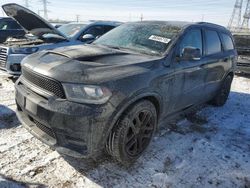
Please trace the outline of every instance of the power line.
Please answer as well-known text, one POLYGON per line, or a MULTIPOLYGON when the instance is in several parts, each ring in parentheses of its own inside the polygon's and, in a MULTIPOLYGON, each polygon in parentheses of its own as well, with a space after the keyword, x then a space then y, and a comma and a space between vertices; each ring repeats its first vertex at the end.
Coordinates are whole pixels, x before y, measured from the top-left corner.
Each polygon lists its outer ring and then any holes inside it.
POLYGON ((78 23, 80 19, 80 15, 78 13, 76 16, 76 22, 78 23))

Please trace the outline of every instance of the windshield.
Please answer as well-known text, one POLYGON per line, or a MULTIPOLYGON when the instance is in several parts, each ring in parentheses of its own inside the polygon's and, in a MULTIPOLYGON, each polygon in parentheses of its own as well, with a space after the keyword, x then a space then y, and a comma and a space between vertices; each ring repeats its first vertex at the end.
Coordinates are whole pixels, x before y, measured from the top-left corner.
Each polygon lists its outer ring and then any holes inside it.
POLYGON ((71 38, 75 35, 81 30, 85 27, 86 27, 86 24, 65 24, 67 25, 60 26, 58 29, 59 31, 69 38, 71 38))
POLYGON ((112 30, 95 41, 94 44, 103 45, 115 48, 124 48, 143 53, 154 55, 160 55, 166 51, 168 46, 170 42, 176 35, 181 29, 180 27, 176 27, 165 23, 147 23, 132 23, 124 24, 112 30))

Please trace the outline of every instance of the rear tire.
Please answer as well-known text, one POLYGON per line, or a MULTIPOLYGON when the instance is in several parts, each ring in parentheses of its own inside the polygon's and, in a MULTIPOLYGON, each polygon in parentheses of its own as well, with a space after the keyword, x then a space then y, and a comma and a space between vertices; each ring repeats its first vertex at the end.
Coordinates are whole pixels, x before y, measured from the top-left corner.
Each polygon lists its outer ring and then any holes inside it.
POLYGON ((228 98, 231 88, 231 85, 233 78, 232 76, 228 75, 225 79, 218 93, 215 97, 210 103, 215 106, 223 106, 226 102, 228 98))
POLYGON ((137 103, 130 108, 121 116, 116 125, 113 129, 109 137, 106 147, 108 152, 114 159, 118 161, 124 165, 129 165, 136 161, 142 154, 148 146, 151 140, 157 124, 157 113, 154 105, 150 101, 144 100, 137 103))

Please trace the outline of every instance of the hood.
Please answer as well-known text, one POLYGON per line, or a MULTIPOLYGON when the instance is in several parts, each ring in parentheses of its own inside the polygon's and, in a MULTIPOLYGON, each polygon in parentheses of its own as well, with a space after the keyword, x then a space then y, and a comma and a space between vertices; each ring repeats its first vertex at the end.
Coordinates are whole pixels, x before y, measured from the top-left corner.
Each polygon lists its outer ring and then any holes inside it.
POLYGON ((23 69, 28 69, 35 72, 55 79, 62 82, 84 83, 91 84, 95 84, 103 82, 133 75, 147 72, 149 67, 156 64, 155 62, 161 58, 157 57, 140 54, 136 54, 112 49, 100 46, 92 45, 83 45, 81 46, 72 46, 65 48, 59 48, 55 50, 51 51, 44 51, 31 55, 23 60, 22 65, 23 69))
POLYGON ((44 19, 38 15, 26 8, 14 3, 10 3, 12 4, 6 4, 2 6, 3 9, 7 16, 11 17, 15 20, 27 31, 36 36, 40 38, 43 34, 47 34, 48 33, 52 34, 56 34, 66 39, 67 39, 66 36, 65 36, 48 22, 44 19))

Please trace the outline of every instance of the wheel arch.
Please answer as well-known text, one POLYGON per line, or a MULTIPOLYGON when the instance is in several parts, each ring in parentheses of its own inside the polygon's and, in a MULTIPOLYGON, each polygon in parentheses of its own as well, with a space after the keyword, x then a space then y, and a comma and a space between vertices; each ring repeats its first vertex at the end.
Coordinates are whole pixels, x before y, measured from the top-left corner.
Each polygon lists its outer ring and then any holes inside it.
POLYGON ((226 79, 227 76, 231 76, 233 79, 234 75, 234 73, 235 72, 231 71, 225 76, 226 79))
POLYGON ((143 100, 147 100, 151 102, 155 107, 157 112, 157 119, 159 120, 160 117, 162 112, 162 100, 159 94, 155 93, 149 93, 145 94, 137 95, 123 102, 116 108, 120 109, 116 111, 109 122, 108 125, 110 125, 108 129, 106 140, 108 139, 108 135, 109 135, 119 119, 123 114, 124 112, 130 108, 135 104, 143 100))

